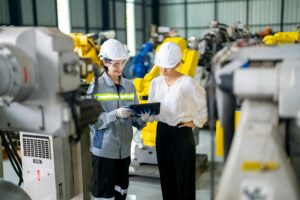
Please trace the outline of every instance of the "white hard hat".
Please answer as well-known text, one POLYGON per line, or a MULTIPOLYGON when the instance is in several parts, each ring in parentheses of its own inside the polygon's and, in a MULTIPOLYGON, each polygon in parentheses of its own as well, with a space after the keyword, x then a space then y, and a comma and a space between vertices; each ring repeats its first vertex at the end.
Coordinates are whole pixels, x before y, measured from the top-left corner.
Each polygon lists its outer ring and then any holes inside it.
POLYGON ((109 39, 102 44, 99 55, 98 55, 102 61, 104 57, 112 60, 119 60, 128 59, 129 57, 128 53, 123 45, 120 41, 113 39, 109 39))
POLYGON ((172 42, 165 42, 167 43, 163 43, 159 49, 155 57, 155 65, 159 67, 166 68, 172 68, 174 67, 181 61, 182 55, 181 51, 179 47, 176 43, 172 42))

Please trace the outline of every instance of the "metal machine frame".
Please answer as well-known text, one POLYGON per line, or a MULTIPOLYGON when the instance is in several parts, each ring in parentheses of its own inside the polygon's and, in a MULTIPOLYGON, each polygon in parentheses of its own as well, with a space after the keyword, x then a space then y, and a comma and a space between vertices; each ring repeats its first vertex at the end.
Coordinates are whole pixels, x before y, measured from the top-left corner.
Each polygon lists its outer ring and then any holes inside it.
POLYGON ((235 106, 235 96, 243 100, 241 112, 240 122, 234 136, 222 175, 217 194, 216 200, 239 199, 247 200, 254 199, 272 199, 276 200, 285 199, 295 200, 300 198, 299 183, 295 172, 299 171, 299 134, 300 126, 299 122, 300 104, 300 95, 299 91, 300 77, 300 53, 300 45, 292 46, 268 47, 248 47, 240 48, 233 46, 220 52, 215 58, 215 77, 218 88, 217 93, 218 109, 220 120, 226 126, 225 122, 233 124, 235 120, 227 121, 223 119, 229 116, 234 116, 235 106), (291 163, 289 163, 286 151, 286 144, 292 141, 294 143, 287 145, 290 152, 291 163), (296 126, 298 121, 298 128, 291 127, 291 122, 296 126))
POLYGON ((2 146, 2 140, 0 137, 0 178, 1 178, 5 177, 3 175, 3 161, 2 146))
MULTIPOLYGON (((89 184, 91 177, 91 156, 89 150, 89 129, 88 124, 93 124, 98 117, 101 111, 98 103, 91 98, 80 95, 80 77, 83 66, 78 57, 73 51, 73 39, 54 28, 8 27, 0 30, 0 129, 8 131, 20 131, 21 135, 24 187, 33 199, 53 199, 66 200, 74 197, 78 199, 90 199, 89 192, 89 184)), ((10 195, 4 198, 11 199, 10 195)), ((25 193, 20 192, 20 196, 25 193)))

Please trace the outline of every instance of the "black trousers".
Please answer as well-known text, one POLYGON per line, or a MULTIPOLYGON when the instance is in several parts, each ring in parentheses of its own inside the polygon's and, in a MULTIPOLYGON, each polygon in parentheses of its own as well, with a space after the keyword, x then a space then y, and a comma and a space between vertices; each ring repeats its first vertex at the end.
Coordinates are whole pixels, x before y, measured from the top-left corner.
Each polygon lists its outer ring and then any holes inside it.
POLYGON ((182 128, 170 126, 167 124, 158 121, 157 130, 157 134, 156 143, 158 163, 159 168, 162 192, 164 200, 195 200, 195 143, 192 130, 191 128, 184 127, 182 128))
POLYGON ((123 159, 112 159, 101 157, 96 156, 92 155, 93 177, 93 183, 92 194, 94 198, 115 198, 115 200, 125 200, 127 195, 127 191, 129 183, 129 166, 131 161, 130 157, 123 159))

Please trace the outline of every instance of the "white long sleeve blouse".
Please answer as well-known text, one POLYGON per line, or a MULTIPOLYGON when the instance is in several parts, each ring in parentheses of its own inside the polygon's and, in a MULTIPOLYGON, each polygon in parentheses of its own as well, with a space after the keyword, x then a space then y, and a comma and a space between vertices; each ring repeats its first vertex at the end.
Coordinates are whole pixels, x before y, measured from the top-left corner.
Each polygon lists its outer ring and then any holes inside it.
POLYGON ((152 80, 149 93, 149 102, 160 102, 161 104, 159 117, 159 121, 166 123, 171 126, 177 126, 179 122, 184 122, 193 121, 196 126, 202 127, 207 120, 206 93, 204 89, 193 79, 188 76, 184 75, 180 77, 169 87, 166 82, 163 76, 160 76, 152 80))

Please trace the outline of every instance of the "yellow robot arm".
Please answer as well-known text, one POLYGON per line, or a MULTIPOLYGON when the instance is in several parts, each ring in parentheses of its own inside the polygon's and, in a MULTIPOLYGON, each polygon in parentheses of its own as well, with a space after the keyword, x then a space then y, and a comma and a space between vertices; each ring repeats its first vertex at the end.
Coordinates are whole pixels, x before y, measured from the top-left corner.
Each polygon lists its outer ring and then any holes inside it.
POLYGON ((292 44, 298 42, 300 42, 300 33, 298 32, 279 32, 275 34, 274 35, 274 36, 271 35, 265 36, 263 40, 264 44, 269 45, 277 45, 288 44, 292 44))
MULTIPOLYGON (((79 33, 72 33, 69 35, 73 38, 74 44, 74 51, 83 59, 88 63, 86 64, 96 64, 100 69, 102 62, 101 64, 101 60, 98 58, 99 50, 100 52, 100 47, 95 44, 92 38, 91 38, 86 35, 79 33)), ((85 79, 87 83, 91 83, 93 81, 94 77, 94 76, 93 72, 89 72, 85 78, 85 79)))

